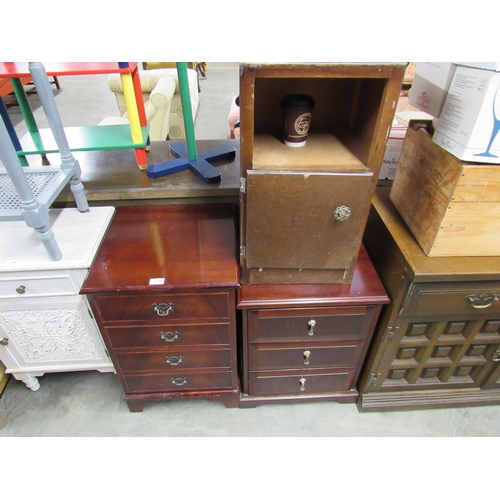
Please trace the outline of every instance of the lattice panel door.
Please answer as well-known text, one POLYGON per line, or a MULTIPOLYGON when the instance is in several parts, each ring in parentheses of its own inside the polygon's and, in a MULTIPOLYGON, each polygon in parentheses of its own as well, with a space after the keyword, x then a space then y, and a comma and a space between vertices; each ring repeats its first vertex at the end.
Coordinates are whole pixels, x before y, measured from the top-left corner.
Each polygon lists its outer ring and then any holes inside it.
POLYGON ((388 344, 378 371, 372 375, 374 390, 387 389, 387 390, 428 389, 435 385, 435 389, 480 387, 493 382, 488 379, 495 377, 494 383, 500 379, 500 373, 495 376, 499 362, 495 361, 500 352, 500 319, 494 319, 439 321, 422 321, 422 319, 409 320, 405 319, 396 324, 393 338, 388 340, 388 344))

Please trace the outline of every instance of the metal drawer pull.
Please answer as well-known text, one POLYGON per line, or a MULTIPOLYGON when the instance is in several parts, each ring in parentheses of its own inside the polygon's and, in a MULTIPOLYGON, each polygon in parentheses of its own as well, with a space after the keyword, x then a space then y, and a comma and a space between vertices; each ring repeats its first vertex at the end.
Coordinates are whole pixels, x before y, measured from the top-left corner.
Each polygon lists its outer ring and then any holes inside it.
POLYGON ((167 303, 162 303, 158 304, 154 303, 152 306, 153 306, 153 310, 160 316, 167 316, 170 312, 174 310, 174 305, 173 303, 165 304, 167 303))
POLYGON ((350 208, 343 205, 336 208, 334 212, 334 218, 338 221, 342 222, 347 220, 351 215, 351 211, 350 208))
POLYGON ((314 334, 314 328, 316 325, 316 321, 312 319, 308 321, 309 331, 308 329, 308 334, 309 336, 313 336, 314 334))
POLYGON ((488 296, 484 293, 479 295, 475 294, 476 295, 467 295, 466 299, 472 306, 472 307, 480 309, 489 307, 493 302, 500 299, 500 295, 494 293, 490 295, 492 296, 488 296))
POLYGON ((306 378, 302 377, 299 379, 300 387, 300 391, 305 391, 305 386, 306 378))
POLYGON ((500 350, 497 350, 493 353, 492 360, 495 362, 500 362, 500 350))
POLYGON ((304 360, 304 365, 309 365, 309 358, 311 354, 312 353, 308 350, 307 350, 303 352, 304 360))
POLYGON ((169 331, 167 332, 160 332, 159 334, 160 338, 166 342, 173 342, 177 339, 178 339, 180 334, 179 333, 178 331, 174 331, 174 332, 169 331))
POLYGON ((4 338, 0 339, 0 345, 8 345, 9 339, 7 338, 4 338))
POLYGON ((185 377, 173 377, 175 378, 171 378, 172 385, 173 384, 179 386, 183 385, 187 383, 187 378, 185 377))
POLYGON ((183 357, 181 356, 166 356, 165 359, 166 363, 174 366, 177 365, 178 365, 183 361, 183 357))
POLYGON ((20 285, 20 286, 16 288, 16 292, 19 294, 24 294, 26 291, 26 287, 24 285, 20 285))

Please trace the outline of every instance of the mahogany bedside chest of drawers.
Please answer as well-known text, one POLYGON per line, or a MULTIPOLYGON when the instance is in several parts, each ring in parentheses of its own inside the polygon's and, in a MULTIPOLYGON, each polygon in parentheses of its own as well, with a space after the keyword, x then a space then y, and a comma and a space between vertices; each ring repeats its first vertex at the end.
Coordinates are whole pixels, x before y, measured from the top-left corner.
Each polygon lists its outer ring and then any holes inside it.
POLYGON ((361 411, 376 411, 500 404, 500 257, 427 257, 389 199, 390 188, 379 188, 373 200, 364 239, 364 243, 391 298, 391 304, 383 308, 363 370, 358 387, 361 395, 357 405, 361 411))
POLYGON ((361 249, 351 284, 301 284, 275 285, 253 284, 241 286, 238 298, 238 308, 242 310, 242 337, 240 345, 242 392, 239 407, 251 407, 265 403, 280 403, 328 400, 353 403, 359 398, 356 384, 382 305, 387 304, 389 299, 363 247, 361 249))
POLYGON ((239 267, 237 257, 237 206, 225 204, 187 205, 119 207, 82 290, 87 295, 125 393, 124 398, 131 411, 142 411, 146 405, 156 401, 198 397, 222 401, 227 407, 238 407, 240 394, 237 367, 236 332, 236 291, 239 285, 239 267))

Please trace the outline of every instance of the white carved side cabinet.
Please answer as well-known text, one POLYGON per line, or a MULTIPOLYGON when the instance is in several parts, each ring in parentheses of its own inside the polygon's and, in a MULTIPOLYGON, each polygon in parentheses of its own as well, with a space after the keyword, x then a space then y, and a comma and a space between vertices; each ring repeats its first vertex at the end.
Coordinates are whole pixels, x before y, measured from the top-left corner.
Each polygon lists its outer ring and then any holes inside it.
POLYGON ((62 258, 56 262, 50 259, 36 232, 21 221, 0 222, 0 359, 15 379, 23 381, 33 392, 40 387, 37 377, 49 372, 96 370, 103 372, 113 372, 114 368, 105 348, 101 335, 92 315, 85 296, 79 294, 80 290, 114 213, 114 207, 93 207, 86 213, 80 213, 76 208, 50 209, 51 225, 62 253, 62 258))

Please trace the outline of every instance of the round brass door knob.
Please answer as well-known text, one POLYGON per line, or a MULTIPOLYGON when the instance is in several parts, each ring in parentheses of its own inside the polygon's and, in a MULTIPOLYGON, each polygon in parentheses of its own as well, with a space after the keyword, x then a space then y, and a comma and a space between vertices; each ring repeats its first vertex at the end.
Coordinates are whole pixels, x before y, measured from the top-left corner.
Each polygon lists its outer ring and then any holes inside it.
POLYGON ((334 212, 334 217, 337 221, 341 221, 341 222, 345 221, 351 216, 351 212, 350 208, 343 205, 336 208, 334 212))

